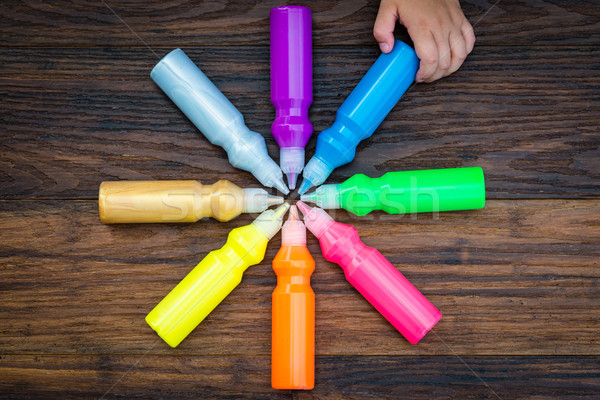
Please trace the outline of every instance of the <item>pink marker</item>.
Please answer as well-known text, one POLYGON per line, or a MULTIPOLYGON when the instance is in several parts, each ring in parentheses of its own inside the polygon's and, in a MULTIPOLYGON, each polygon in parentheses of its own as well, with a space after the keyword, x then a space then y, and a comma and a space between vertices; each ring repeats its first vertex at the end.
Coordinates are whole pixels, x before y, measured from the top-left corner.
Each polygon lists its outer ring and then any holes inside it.
POLYGON ((441 318, 441 313, 377 250, 367 246, 360 240, 357 230, 351 226, 336 222, 322 209, 317 207, 312 208, 300 201, 296 203, 304 216, 305 225, 319 240, 323 255, 327 260, 339 264, 345 272, 346 279, 411 343, 416 344, 441 318))

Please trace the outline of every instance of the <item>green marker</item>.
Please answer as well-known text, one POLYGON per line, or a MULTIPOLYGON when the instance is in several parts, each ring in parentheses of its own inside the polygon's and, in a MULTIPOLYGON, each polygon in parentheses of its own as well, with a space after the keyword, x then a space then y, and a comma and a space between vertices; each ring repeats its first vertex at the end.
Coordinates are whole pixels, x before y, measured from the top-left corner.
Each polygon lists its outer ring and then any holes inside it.
POLYGON ((391 214, 479 209, 485 206, 485 187, 483 171, 480 167, 459 168, 389 172, 378 178, 371 178, 359 173, 340 184, 331 184, 319 186, 314 192, 300 196, 302 201, 315 203, 320 207, 326 209, 338 209, 342 208, 359 216, 365 215, 374 210, 382 210, 391 214))

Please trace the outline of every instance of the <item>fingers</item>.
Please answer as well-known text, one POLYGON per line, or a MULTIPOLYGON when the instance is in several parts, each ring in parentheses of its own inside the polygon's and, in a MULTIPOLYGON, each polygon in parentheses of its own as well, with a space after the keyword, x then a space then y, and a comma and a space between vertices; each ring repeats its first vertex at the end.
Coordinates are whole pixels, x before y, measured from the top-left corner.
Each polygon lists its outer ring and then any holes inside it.
POLYGON ((468 54, 467 49, 467 44, 465 39, 460 31, 451 31, 449 38, 449 44, 451 48, 451 63, 449 68, 445 72, 445 76, 449 75, 457 71, 462 64, 466 58, 468 54))
POLYGON ((448 71, 452 63, 452 53, 449 40, 449 33, 443 31, 437 35, 439 36, 434 35, 435 40, 438 50, 438 64, 437 68, 425 82, 432 82, 448 75, 448 71))
POLYGON ((443 30, 423 32, 419 33, 409 32, 413 38, 416 52, 421 61, 420 68, 416 76, 416 81, 429 83, 451 74, 457 71, 473 48, 475 43, 475 36, 472 28, 469 22, 465 18, 463 23, 459 26, 455 26, 447 33, 443 30))
POLYGON ((461 26, 461 32, 466 44, 466 48, 467 54, 470 54, 473 49, 476 40, 473 28, 466 18, 464 18, 462 23, 461 26))
POLYGON ((438 68, 438 64, 439 54, 437 45, 432 33, 427 30, 422 30, 412 33, 409 30, 409 33, 412 38, 415 45, 415 50, 420 60, 420 66, 415 78, 416 82, 430 82, 431 78, 438 68))
POLYGON ((397 10, 393 2, 382 2, 375 23, 373 33, 375 38, 379 44, 380 48, 383 53, 388 53, 393 49, 394 43, 394 37, 393 33, 398 17, 397 10))
POLYGON ((457 0, 435 1, 422 0, 421 2, 401 2, 397 0, 382 0, 380 6, 373 33, 383 53, 389 53, 394 45, 394 39, 393 32, 397 21, 405 25, 413 41, 420 64, 415 78, 416 82, 432 82, 456 72, 473 49, 475 42, 475 37, 472 26, 465 17, 457 0))

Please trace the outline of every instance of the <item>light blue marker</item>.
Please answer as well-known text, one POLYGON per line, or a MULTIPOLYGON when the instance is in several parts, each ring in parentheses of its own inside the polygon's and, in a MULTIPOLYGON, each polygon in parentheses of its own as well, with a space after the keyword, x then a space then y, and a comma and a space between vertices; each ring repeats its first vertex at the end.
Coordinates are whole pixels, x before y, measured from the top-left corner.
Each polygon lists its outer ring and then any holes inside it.
POLYGON ((316 153, 306 165, 303 174, 304 179, 299 189, 299 193, 303 194, 312 187, 321 185, 335 168, 348 163, 354 159, 356 148, 360 141, 371 136, 376 129, 409 87, 414 80, 419 66, 419 60, 414 50, 403 42, 396 40, 393 50, 387 54, 381 54, 376 61, 337 111, 336 119, 333 125, 319 134, 317 141, 316 153))
POLYGON ((289 191, 283 180, 282 172, 278 165, 269 157, 263 136, 248 129, 240 112, 189 58, 181 49, 176 49, 164 57, 151 71, 151 77, 156 83, 206 137, 210 142, 223 148, 227 152, 230 164, 236 167, 250 172, 265 186, 275 188, 287 195, 289 191))

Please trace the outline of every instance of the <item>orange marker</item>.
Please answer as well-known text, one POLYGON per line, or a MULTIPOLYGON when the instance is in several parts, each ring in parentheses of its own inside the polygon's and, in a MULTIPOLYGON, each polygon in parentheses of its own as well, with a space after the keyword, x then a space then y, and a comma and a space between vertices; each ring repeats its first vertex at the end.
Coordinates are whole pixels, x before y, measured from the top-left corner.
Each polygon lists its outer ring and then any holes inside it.
POLYGON ((278 278, 277 286, 273 292, 272 305, 272 387, 276 389, 312 389, 314 385, 314 354, 315 340, 314 336, 315 314, 315 296, 310 284, 310 277, 315 268, 315 263, 306 246, 306 228, 299 218, 297 208, 293 205, 290 209, 290 216, 283 226, 282 231, 282 247, 273 261, 273 268, 278 278))

